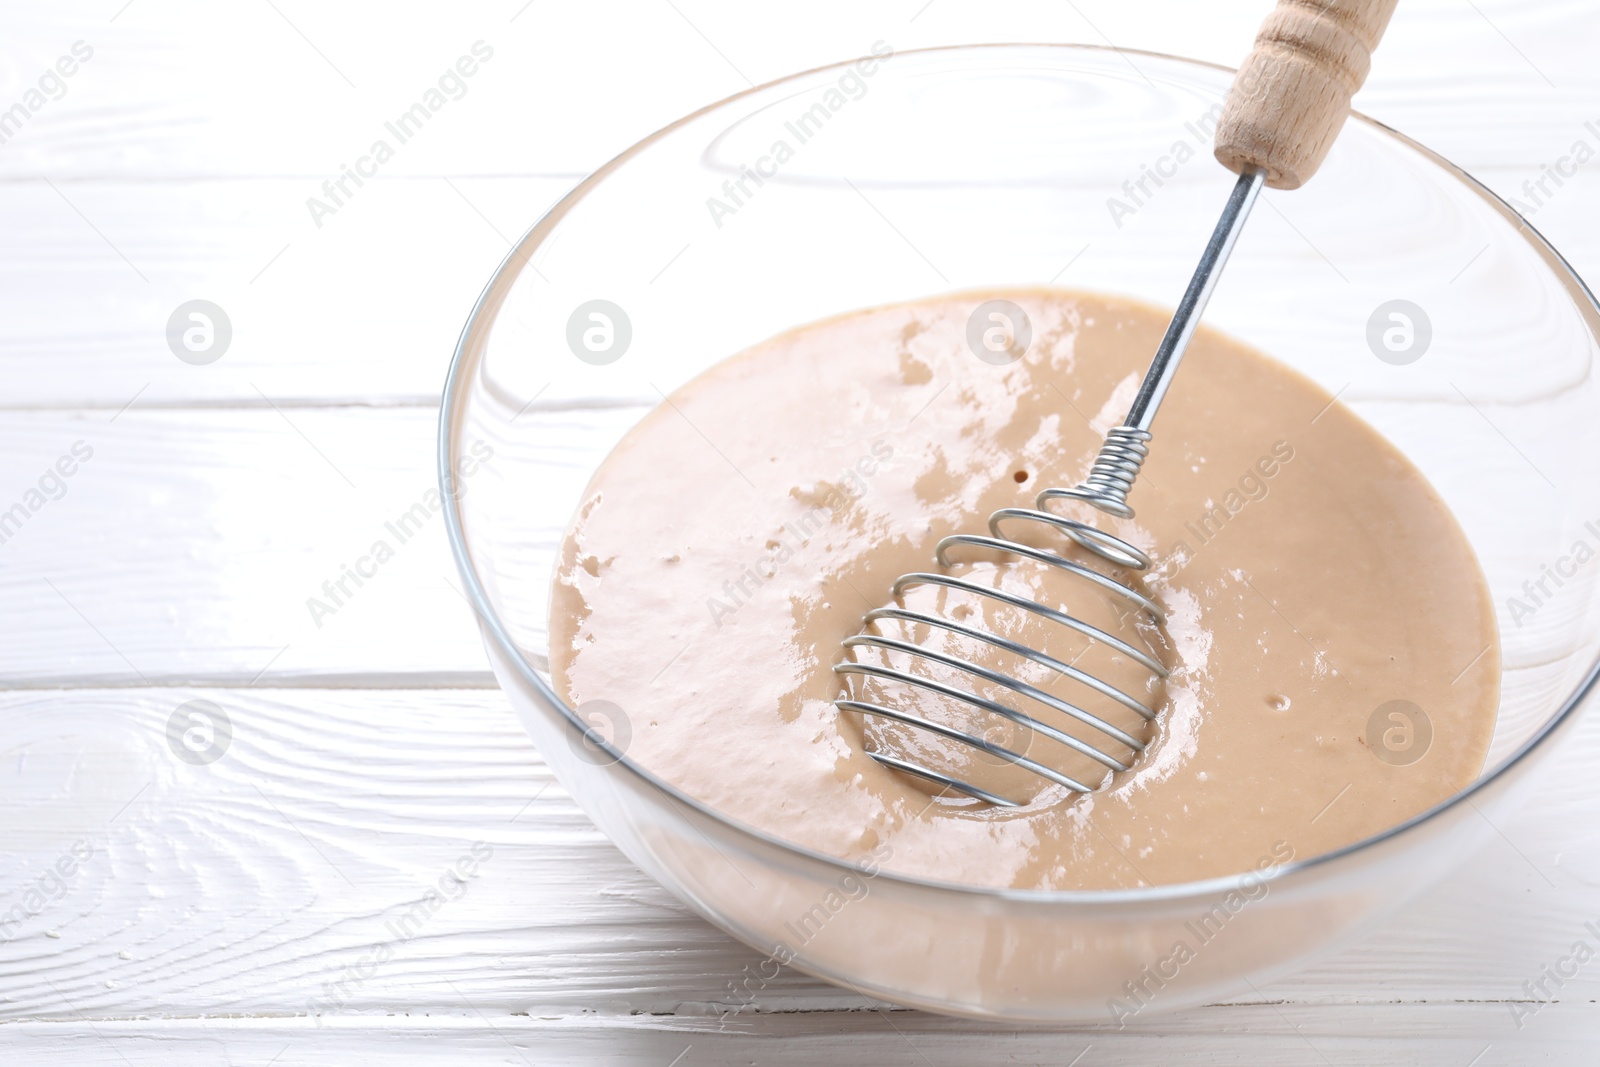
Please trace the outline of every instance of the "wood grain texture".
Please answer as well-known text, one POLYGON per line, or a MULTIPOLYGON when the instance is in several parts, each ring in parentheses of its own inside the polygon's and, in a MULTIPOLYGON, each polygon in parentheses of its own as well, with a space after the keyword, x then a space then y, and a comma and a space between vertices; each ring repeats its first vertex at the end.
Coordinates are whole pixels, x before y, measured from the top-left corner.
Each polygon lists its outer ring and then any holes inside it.
MULTIPOLYGON (((15 624, 0 645, 0 685, 38 687, 206 682, 395 686, 493 684, 436 509, 434 455, 437 413, 427 408, 304 408, 256 408, 0 413, 0 514, 0 571, 0 593, 15 624), (74 450, 93 452, 69 477, 54 477, 55 464, 74 450), (358 584, 346 568, 376 572, 358 584), (393 555, 376 564, 380 544, 393 555)), ((547 491, 530 501, 529 551, 553 553, 588 474, 643 409, 530 412, 524 437, 501 447, 505 462, 532 463, 547 491)), ((495 477, 492 458, 474 477, 495 477)))
POLYGON ((276 411, 272 408, 122 413, 18 413, 5 418, 8 458, 3 494, 7 508, 32 501, 40 479, 77 444, 93 453, 70 478, 0 544, 0 582, 14 618, 30 621, 9 634, 0 671, 12 685, 60 685, 99 680, 131 685, 200 678, 243 684, 266 670, 347 675, 434 672, 473 672, 482 684, 485 668, 469 611, 449 582, 456 580, 436 514, 403 546, 383 525, 424 499, 434 482, 430 463, 433 411, 385 408, 361 413, 362 431, 351 432, 352 409, 276 411), (396 554, 374 578, 328 616, 307 609, 311 597, 333 606, 323 587, 381 538, 389 540, 396 554))
MULTIPOLYGON (((984 41, 1074 42, 1191 56, 1230 67, 1238 65, 1270 4, 1265 0, 1220 3, 1021 0, 1000 6, 959 1, 872 5, 836 0, 769 10, 703 0, 666 5, 649 0, 527 8, 518 0, 440 8, 417 1, 386 6, 381 18, 360 4, 323 9, 300 2, 235 10, 197 0, 141 0, 111 20, 120 5, 78 0, 8 15, 8 49, 17 61, 4 86, 8 105, 76 39, 93 44, 97 55, 0 155, 0 176, 302 176, 314 187, 368 146, 383 124, 412 103, 479 38, 495 49, 495 57, 386 170, 394 176, 584 174, 640 138, 683 115, 756 83, 865 54, 878 39, 898 49, 984 41), (512 132, 484 138, 484 128, 512 132)), ((1595 115, 1600 83, 1588 46, 1600 28, 1600 11, 1586 1, 1409 0, 1356 107, 1417 137, 1468 167, 1538 160, 1595 115)))
POLYGON ((1367 78, 1372 56, 1398 0, 1336 0, 1314 4, 1293 0, 1280 0, 1257 33, 1254 47, 1241 63, 1231 87, 1216 134, 1215 158, 1237 173, 1249 168, 1266 171, 1266 184, 1277 189, 1297 189, 1314 174, 1346 121, 1351 99, 1367 78))
MULTIPOLYGON (((633 1026, 640 1015, 661 1030, 747 1034, 853 1032, 890 1036, 894 1030, 852 993, 788 972, 737 1015, 727 987, 756 956, 696 918, 617 854, 553 780, 497 692, 152 688, 11 693, 0 697, 3 874, 0 879, 0 1043, 21 1021, 232 1016, 382 1019, 396 1015, 486 1018, 496 1027, 520 1018, 562 1020, 561 1026, 633 1026), (211 700, 232 721, 232 742, 213 763, 196 766, 175 759, 165 732, 175 708, 191 700, 211 700), (52 882, 46 872, 80 841, 90 853, 69 876, 52 882), (479 860, 432 909, 426 897, 468 855, 479 860)), ((1599 1021, 1600 972, 1583 972, 1517 1030, 1511 1007, 1529 1002, 1521 984, 1564 955, 1600 914, 1600 823, 1587 769, 1600 754, 1600 720, 1590 717, 1540 782, 1527 812, 1498 826, 1504 836, 1451 881, 1359 943, 1238 1003, 1134 1022, 1124 1034, 1221 1036, 1285 1023, 1327 1037, 1410 1031, 1502 1042, 1561 1036, 1599 1021), (1272 1023, 1263 1003, 1287 1013, 1272 1023)), ((994 1033, 998 1028, 896 1012, 896 1026, 945 1033, 994 1033)))
MULTIPOLYGON (((135 407, 124 412, 0 411, 0 596, 19 621, 0 645, 0 689, 188 684, 366 686, 492 685, 479 638, 446 545, 434 484, 435 410, 409 407, 165 408, 135 407)), ((551 561, 593 469, 647 407, 568 408, 530 408, 515 439, 491 442, 495 454, 461 484, 469 494, 476 479, 507 481, 527 504, 517 550, 551 561)), ((1483 539, 1501 520, 1503 502, 1478 491, 1486 475, 1515 485, 1530 457, 1563 481, 1580 475, 1558 460, 1569 444, 1559 421, 1541 427, 1538 408, 1486 403, 1494 422, 1458 398, 1406 408, 1399 443, 1431 435, 1473 445, 1434 464, 1429 473, 1468 530, 1483 539)), ((1500 591, 1513 592, 1567 547, 1557 495, 1530 501, 1529 537, 1497 544, 1481 562, 1500 591)), ((1593 577, 1587 570, 1560 594, 1555 611, 1505 637, 1507 669, 1526 671, 1573 652, 1572 613, 1584 611, 1593 577)), ((543 639, 542 614, 523 636, 535 645, 543 639)))
MULTIPOLYGON (((79 0, 7 10, 0 112, 23 100, 77 40, 95 52, 0 148, 0 510, 15 504, 80 439, 95 452, 0 548, 0 1048, 5 1062, 107 1064, 702 1063, 1459 1064, 1591 1063, 1600 1023, 1600 964, 1590 963, 1537 1012, 1526 988, 1600 923, 1599 801, 1591 784, 1600 726, 1587 721, 1495 843, 1452 880, 1361 942, 1240 1002, 1071 1033, 993 1027, 870 1006, 852 993, 786 972, 745 1011, 728 1014, 727 985, 755 956, 694 917, 611 848, 554 781, 492 686, 435 517, 360 594, 317 627, 304 602, 431 487, 436 392, 465 311, 511 240, 581 175, 660 125, 754 83, 865 52, 879 39, 899 49, 982 40, 1078 41, 1237 63, 1268 2, 1120 4, 1112 0, 750 6, 711 0, 545 5, 214 5, 194 0, 79 0), (360 194, 316 226, 305 202, 480 39, 495 55, 360 194), (173 307, 197 296, 222 304, 238 329, 227 358, 203 368, 177 362, 162 335, 173 307), (166 739, 172 713, 193 699, 223 708, 235 731, 228 751, 208 766, 180 762, 166 739), (476 846, 489 849, 452 900, 415 912, 476 846)), ((1599 76, 1590 54, 1600 11, 1583 0, 1407 0, 1355 105, 1466 166, 1521 209, 1585 275, 1600 276, 1599 76)), ((637 411, 576 408, 543 416, 526 444, 569 487, 637 411)), ((533 531, 552 547, 566 516, 550 509, 533 531)), ((1336 233, 1306 237, 1339 260, 1336 233)))
MULTIPOLYGON (((171 181, 22 181, 0 186, 0 375, 0 409, 100 410, 108 420, 121 409, 216 407, 251 408, 434 406, 465 316, 512 240, 571 186, 568 179, 422 178, 377 181, 319 232, 304 218, 305 185, 294 179, 171 181), (203 367, 180 362, 165 342, 167 319, 180 303, 197 297, 217 302, 232 320, 233 341, 221 359, 203 367)), ((1600 167, 1575 164, 1575 146, 1600 154, 1600 135, 1579 127, 1537 163, 1491 168, 1475 175, 1524 214, 1586 278, 1600 277, 1600 229, 1591 224, 1600 195, 1600 167)), ((1294 225, 1300 251, 1330 261, 1329 283, 1386 273, 1334 227, 1310 223, 1294 197, 1281 197, 1281 215, 1267 208, 1251 221, 1251 234, 1294 225)), ((1102 241, 1087 250, 1060 284, 1100 284, 1121 268, 1115 243, 1102 241)), ((1468 267, 1482 247, 1469 242, 1430 260, 1443 280, 1468 267)), ((938 236, 900 220, 909 237, 920 244, 938 236)), ((1248 272, 1252 264, 1241 258, 1229 271, 1248 272)))
POLYGON ((0 208, 0 363, 8 382, 0 407, 102 407, 108 416, 131 402, 142 406, 220 404, 248 407, 319 405, 434 405, 462 325, 484 284, 512 244, 573 183, 567 179, 479 179, 456 177, 373 180, 320 228, 311 223, 304 203, 317 184, 299 179, 180 181, 29 179, 6 186, 0 208), (217 361, 199 367, 180 360, 168 346, 166 325, 177 306, 195 298, 215 302, 232 323, 232 341, 217 361))
POLYGON ((1175 1062, 1211 1067, 1256 1063, 1285 1067, 1367 1067, 1376 1063, 1421 1067, 1523 1067, 1527 1064, 1591 1065, 1593 1015, 1571 1010, 1557 1020, 1551 1007, 1551 1034, 1535 1049, 1518 1041, 1485 1036, 1473 1006, 1333 1008, 1264 1004, 1229 1008, 1229 1030, 1194 1034, 1182 1028, 1099 1031, 986 1030, 912 1013, 857 1010, 765 1016, 750 1023, 604 1016, 486 1018, 463 1007, 459 1014, 340 1020, 320 1028, 304 1020, 242 1019, 107 1021, 73 1031, 50 1024, 24 1024, 4 1030, 9 1049, 30 1063, 55 1062, 57 1057, 89 1067, 155 1064, 178 1067, 194 1064, 290 1065, 408 1064, 584 1065, 600 1063, 645 1067, 716 1063, 778 1067, 824 1063, 900 1067, 1077 1064, 1081 1067, 1168 1067, 1175 1062))

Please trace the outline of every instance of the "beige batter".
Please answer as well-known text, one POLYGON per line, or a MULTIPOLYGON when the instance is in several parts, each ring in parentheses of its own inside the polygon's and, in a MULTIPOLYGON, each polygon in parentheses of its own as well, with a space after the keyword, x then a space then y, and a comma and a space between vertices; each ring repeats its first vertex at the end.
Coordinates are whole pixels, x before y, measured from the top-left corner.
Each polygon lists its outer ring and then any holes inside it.
MULTIPOLYGON (((1055 290, 958 295, 853 314, 797 329, 724 362, 682 388, 632 430, 595 475, 564 544, 550 615, 554 684, 574 706, 605 700, 628 718, 630 757, 738 821, 816 850, 938 880, 1023 888, 1106 888, 1168 883, 1235 873, 1318 854, 1377 833, 1453 794, 1480 771, 1494 724, 1500 668, 1493 609, 1475 557, 1445 505, 1406 458, 1313 382, 1241 344, 1202 328, 1164 404, 1128 522, 1058 506, 1145 549, 1156 565, 1137 585, 1167 611, 1163 627, 1039 563, 958 549, 947 571, 1056 603, 1150 651, 1172 671, 1164 684, 1127 658, 1034 616, 929 589, 908 591, 904 603, 998 631, 1106 678, 1160 710, 1143 757, 1085 797, 967 748, 835 709, 843 642, 904 572, 935 571, 934 542, 949 533, 983 533, 994 508, 1030 506, 1039 488, 1076 484, 1110 426, 1121 421, 1169 315, 1126 300, 1055 290), (1030 318, 1032 343, 1006 366, 979 360, 967 344, 968 319, 982 301, 1012 299, 1030 318), (934 789, 873 762, 868 747, 913 755, 1027 801, 1009 810, 934 789)), ((1062 752, 985 713, 884 687, 872 699, 965 725, 992 740, 1061 766, 1062 752)), ((1068 679, 946 632, 881 629, 1002 668, 1090 710, 1105 710, 1068 679)), ((1085 560, 1061 539, 1016 523, 1005 534, 1085 560)))

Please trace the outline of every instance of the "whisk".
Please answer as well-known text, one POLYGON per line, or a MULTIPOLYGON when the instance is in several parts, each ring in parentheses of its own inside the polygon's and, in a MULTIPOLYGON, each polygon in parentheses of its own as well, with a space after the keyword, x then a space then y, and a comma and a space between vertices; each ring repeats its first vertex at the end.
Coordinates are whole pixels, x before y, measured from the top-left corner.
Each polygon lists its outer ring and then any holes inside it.
MULTIPOLYGON (((1152 423, 1261 186, 1296 189, 1315 172, 1341 128, 1397 0, 1282 0, 1262 25, 1253 50, 1235 76, 1216 132, 1215 157, 1239 176, 1123 423, 1109 430, 1085 479, 1071 488, 1047 488, 1038 494, 1032 508, 1001 508, 989 516, 989 535, 959 534, 943 538, 934 549, 937 564, 948 568, 950 549, 967 546, 1044 564, 1102 591, 1159 627, 1166 621, 1161 605, 1129 584, 1051 551, 1004 536, 1001 526, 1008 522, 1033 522, 1052 531, 1116 568, 1138 572, 1150 568, 1151 557, 1122 538, 1047 509, 1051 500, 1075 501, 1122 520, 1135 515, 1126 499, 1149 453, 1152 423)), ((893 605, 867 613, 863 632, 844 640, 844 648, 901 653, 1030 698, 1063 717, 1059 726, 986 696, 881 663, 846 660, 833 671, 917 689, 1007 721, 1086 757, 1102 770, 1093 783, 988 739, 980 732, 846 694, 834 702, 841 711, 884 718, 970 747, 1077 793, 1089 793, 1134 764, 1147 742, 1090 711, 997 669, 870 630, 884 620, 935 628, 1028 659, 1153 723, 1157 709, 1086 671, 998 634, 942 616, 893 605), (1110 753, 1090 741, 1110 742, 1110 753)), ((1169 671, 1155 656, 1059 607, 948 573, 919 572, 902 575, 891 588, 896 599, 915 586, 934 586, 982 598, 1068 628, 1165 679, 1169 671)), ((882 748, 867 753, 880 764, 993 805, 1015 807, 1020 802, 882 748)))

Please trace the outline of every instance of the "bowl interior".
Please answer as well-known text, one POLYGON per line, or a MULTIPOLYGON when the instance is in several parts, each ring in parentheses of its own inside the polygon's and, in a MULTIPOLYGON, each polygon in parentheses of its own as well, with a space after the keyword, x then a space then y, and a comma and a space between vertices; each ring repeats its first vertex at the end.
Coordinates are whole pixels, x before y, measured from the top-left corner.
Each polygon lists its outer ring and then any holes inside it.
MULTIPOLYGON (((494 456, 461 485, 460 519, 465 558, 494 617, 533 671, 547 679, 549 585, 561 539, 591 474, 623 433, 674 388, 728 355, 791 327, 844 311, 962 289, 1052 285, 1124 294, 1169 307, 1177 300, 1234 178, 1210 158, 1211 130, 1231 72, 1181 59, 1069 46, 985 46, 905 53, 808 72, 737 96, 669 127, 598 171, 532 229, 492 283, 464 336, 445 439, 456 454, 483 442, 494 456)), ((1509 209, 1451 165, 1381 126, 1356 118, 1306 189, 1263 194, 1205 317, 1207 323, 1255 345, 1320 383, 1402 449, 1449 502, 1479 557, 1496 602, 1503 650, 1502 708, 1485 773, 1492 773, 1564 710, 1596 664, 1600 480, 1582 477, 1600 455, 1600 409, 1591 376, 1600 324, 1592 298, 1555 253, 1509 209)))

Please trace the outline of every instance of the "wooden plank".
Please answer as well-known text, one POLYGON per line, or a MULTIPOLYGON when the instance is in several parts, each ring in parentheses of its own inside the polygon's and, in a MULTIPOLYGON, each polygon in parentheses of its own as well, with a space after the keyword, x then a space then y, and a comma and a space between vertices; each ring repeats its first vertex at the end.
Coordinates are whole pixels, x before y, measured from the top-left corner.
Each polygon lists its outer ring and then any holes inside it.
MULTIPOLYGON (((710 1031, 734 1004, 728 987, 757 956, 693 916, 610 847, 550 776, 498 692, 154 688, 0 693, 0 920, 0 1021, 53 1020, 79 1032, 84 1018, 325 1015, 389 1026, 388 1015, 558 1018, 611 1027, 642 1013, 669 1030, 710 1031), (175 758, 166 734, 175 710, 193 700, 211 701, 229 718, 232 739, 213 762, 195 766, 175 758), (476 859, 458 892, 407 928, 403 924, 430 888, 466 858, 476 859), (81 859, 58 881, 46 874, 77 846, 81 859)), ((1523 984, 1557 963, 1599 915, 1591 889, 1600 878, 1600 807, 1587 770, 1600 755, 1600 721, 1591 718, 1541 774, 1526 810, 1498 824, 1505 839, 1467 862, 1460 875, 1356 945, 1233 1006, 1138 1020, 1129 1031, 1149 1035, 1226 1034, 1277 1023, 1251 1001, 1281 1005, 1294 1026, 1332 1038, 1403 1032, 1386 1017, 1433 1034, 1504 1040, 1519 1034, 1513 1010, 1531 1005, 1523 984)), ((720 1021, 735 1033, 785 1033, 773 1014, 823 1012, 789 1033, 882 1029, 854 994, 788 972, 761 992, 755 1012, 720 1021)), ((1591 963, 1559 991, 1559 1002, 1525 1015, 1520 1033, 1551 1040, 1595 1024, 1600 972, 1591 963)), ((965 1032, 994 1030, 916 1017, 918 1026, 965 1032)))
POLYGON ((112 413, 131 402, 144 406, 216 403, 249 406, 357 403, 430 405, 436 403, 454 345, 478 294, 513 242, 572 184, 567 179, 428 179, 378 180, 319 230, 306 218, 306 183, 298 180, 17 182, 0 186, 0 226, 8 236, 0 251, 0 363, 7 382, 0 406, 97 407, 112 413), (219 306, 231 325, 231 340, 213 362, 198 366, 180 359, 168 343, 168 323, 180 305, 197 298, 219 306))
POLYGON ((1526 1064, 1593 1064, 1593 1009, 1564 1009, 1562 1029, 1537 1038, 1496 1029, 1488 1006, 1370 1006, 1335 1008, 1266 1004, 1201 1010, 1183 1020, 1214 1020, 1199 1034, 1181 1026, 1133 1028, 1123 1032, 987 1028, 905 1012, 804 1013, 762 1017, 756 1026, 644 1016, 531 1018, 460 1009, 458 1014, 396 1015, 368 1020, 340 1020, 318 1027, 306 1020, 240 1019, 101 1021, 90 1027, 31 1022, 0 1027, 9 1049, 29 1064, 63 1060, 86 1067, 187 1066, 216 1063, 318 1065, 438 1063, 445 1056, 451 1064, 617 1065, 643 1067, 707 1064, 867 1064, 897 1067, 1078 1063, 1085 1067, 1166 1067, 1175 1062, 1210 1067, 1255 1063, 1315 1067, 1400 1063, 1425 1067, 1522 1067, 1526 1064))
MULTIPOLYGON (((181 406, 430 405, 436 402, 453 347, 475 299, 510 245, 571 184, 567 179, 459 178, 379 180, 320 232, 305 219, 302 185, 295 180, 20 182, 0 186, 0 356, 6 380, 0 408, 102 408, 181 406), (200 367, 180 360, 167 345, 167 322, 179 305, 199 297, 219 305, 232 322, 232 341, 220 359, 200 367)), ((1600 169, 1527 191, 1522 185, 1542 178, 1537 165, 1490 169, 1479 176, 1493 188, 1526 204, 1530 219, 1584 276, 1600 279, 1600 169)), ((1094 248, 1062 284, 1116 284, 1104 280, 1118 248, 1108 241, 1094 248)), ((1478 249, 1446 252, 1466 265, 1478 249)), ((1264 231, 1284 224, 1270 213, 1259 222, 1264 231)), ((1320 249, 1330 237, 1306 235, 1320 249)), ((1343 267, 1361 281, 1348 254, 1343 267)))
MULTIPOLYGON (((243 684, 404 687, 491 684, 479 638, 445 542, 433 475, 437 412, 421 407, 282 407, 0 411, 0 595, 19 621, 0 646, 0 687, 53 688, 114 685, 243 684)), ((1558 407, 1491 407, 1494 425, 1461 402, 1418 406, 1399 421, 1383 404, 1369 410, 1356 407, 1400 432, 1402 445, 1426 438, 1471 442, 1453 453, 1430 448, 1428 473, 1480 547, 1481 562, 1500 597, 1516 594, 1567 550, 1590 514, 1563 508, 1556 492, 1525 501, 1524 537, 1506 538, 1504 502, 1480 491, 1485 477, 1519 485, 1530 455, 1562 485, 1582 474, 1568 469, 1585 455, 1565 437, 1558 407)), ((591 472, 646 406, 562 408, 530 408, 513 439, 486 442, 495 453, 463 485, 498 484, 527 503, 519 550, 551 560, 591 472)), ((1505 657, 1522 697, 1562 683, 1561 672, 1582 665, 1555 661, 1581 649, 1592 573, 1585 569, 1558 594, 1557 607, 1524 624, 1501 602, 1505 657)), ((529 641, 542 641, 542 619, 525 628, 529 641)))
MULTIPOLYGON (((669 5, 648 2, 534 8, 515 2, 374 19, 364 6, 324 9, 303 3, 241 8, 201 3, 136 4, 109 20, 105 5, 81 2, 9 15, 8 47, 17 61, 6 106, 78 39, 96 49, 60 99, 47 100, 0 157, 0 176, 308 176, 313 186, 348 163, 479 39, 495 51, 416 141, 386 166, 393 175, 585 173, 637 139, 706 103, 788 73, 864 54, 880 39, 899 50, 973 40, 1067 41, 1169 52, 1233 66, 1244 56, 1267 4, 1255 1, 1198 5, 1171 0, 1131 6, 1103 0, 1064 5, 1035 0, 994 7, 948 3, 883 6, 828 0, 778 14, 705 0, 669 5)), ((1600 13, 1580 0, 1529 5, 1510 0, 1415 0, 1397 15, 1357 105, 1471 166, 1545 159, 1595 118, 1600 81, 1588 54, 1600 13)))
MULTIPOLYGON (((263 676, 287 684, 387 685, 490 684, 482 648, 448 551, 436 504, 433 456, 437 415, 432 409, 277 408, 144 410, 135 407, 123 413, 12 412, 0 419, 0 511, 12 515, 0 528, 0 594, 14 623, 0 647, 0 685, 46 687, 94 684, 249 683, 263 676), (376 571, 358 586, 345 567, 376 571), (378 564, 361 557, 377 556, 380 541, 393 556, 378 564), (54 472, 64 456, 75 473, 64 479, 54 472), (400 520, 420 504, 427 519, 400 520)), ((550 493, 530 501, 530 551, 552 553, 589 471, 640 412, 634 408, 530 415, 527 437, 497 453, 504 463, 530 464, 549 480, 550 493)), ((475 476, 494 477, 492 461, 475 476)))

